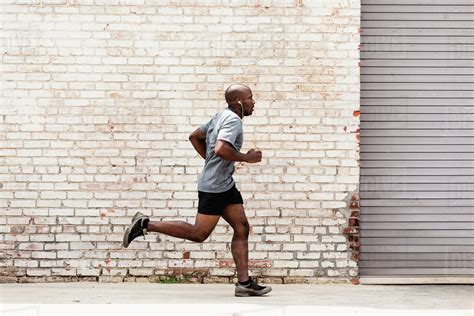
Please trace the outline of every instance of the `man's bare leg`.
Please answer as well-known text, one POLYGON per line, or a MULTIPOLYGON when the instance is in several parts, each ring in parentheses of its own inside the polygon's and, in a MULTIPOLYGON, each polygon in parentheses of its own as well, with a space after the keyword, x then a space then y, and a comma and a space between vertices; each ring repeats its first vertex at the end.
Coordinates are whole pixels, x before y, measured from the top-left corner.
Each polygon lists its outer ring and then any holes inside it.
POLYGON ((226 207, 224 211, 223 217, 230 225, 233 228, 234 232, 231 245, 231 250, 234 261, 236 265, 237 273, 239 282, 245 282, 249 280, 248 265, 248 246, 249 224, 245 214, 244 208, 242 204, 231 204, 226 207))
POLYGON ((203 242, 211 234, 218 222, 221 216, 215 215, 206 215, 198 213, 196 217, 196 220, 194 225, 187 223, 183 221, 150 221, 147 226, 147 230, 160 233, 174 237, 181 238, 197 242, 203 242))

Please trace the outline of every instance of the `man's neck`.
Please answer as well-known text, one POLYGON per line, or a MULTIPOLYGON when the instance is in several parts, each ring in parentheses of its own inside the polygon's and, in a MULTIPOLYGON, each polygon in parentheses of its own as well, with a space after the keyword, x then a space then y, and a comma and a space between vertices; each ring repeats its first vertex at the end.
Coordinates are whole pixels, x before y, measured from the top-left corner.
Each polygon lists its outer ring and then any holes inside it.
POLYGON ((241 108, 235 107, 234 108, 229 106, 228 109, 237 114, 242 121, 243 117, 243 116, 241 112, 243 110, 239 109, 241 108))

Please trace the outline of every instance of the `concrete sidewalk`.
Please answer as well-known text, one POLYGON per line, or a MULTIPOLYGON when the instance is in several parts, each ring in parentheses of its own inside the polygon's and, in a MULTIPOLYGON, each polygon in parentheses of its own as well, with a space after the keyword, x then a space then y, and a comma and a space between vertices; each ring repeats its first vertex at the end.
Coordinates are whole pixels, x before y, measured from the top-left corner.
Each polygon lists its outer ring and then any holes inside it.
POLYGON ((211 284, 173 284, 125 283, 114 284, 98 283, 47 283, 43 284, 1 284, 0 294, 2 306, 1 315, 57 315, 62 309, 62 314, 81 315, 136 315, 147 314, 170 315, 324 315, 434 315, 474 315, 474 287, 467 285, 394 286, 371 285, 272 285, 273 291, 265 297, 237 298, 233 296, 234 286, 211 284))

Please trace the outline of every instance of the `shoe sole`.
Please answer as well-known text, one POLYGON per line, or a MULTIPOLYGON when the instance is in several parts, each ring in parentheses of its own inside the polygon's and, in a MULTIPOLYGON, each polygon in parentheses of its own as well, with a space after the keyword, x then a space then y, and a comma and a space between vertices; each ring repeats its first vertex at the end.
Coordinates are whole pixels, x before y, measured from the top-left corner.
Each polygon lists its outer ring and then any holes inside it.
POLYGON ((235 296, 240 297, 245 297, 258 296, 262 296, 266 294, 267 294, 272 291, 272 289, 271 287, 267 287, 267 288, 263 290, 260 292, 245 292, 235 293, 235 296))
POLYGON ((133 216, 132 221, 132 223, 136 221, 136 218, 137 220, 140 216, 144 216, 146 215, 140 212, 138 212, 133 216))
MULTIPOLYGON (((131 230, 131 229, 137 222, 139 220, 143 217, 147 217, 143 213, 137 212, 132 219, 132 223, 130 225, 125 231, 123 237, 123 247, 127 249, 130 243, 128 243, 128 236, 131 230)), ((144 230, 144 233, 146 233, 146 230, 144 230)))
POLYGON ((130 232, 130 227, 128 227, 125 231, 123 237, 123 246, 124 248, 128 248, 129 245, 128 240, 128 236, 130 232))

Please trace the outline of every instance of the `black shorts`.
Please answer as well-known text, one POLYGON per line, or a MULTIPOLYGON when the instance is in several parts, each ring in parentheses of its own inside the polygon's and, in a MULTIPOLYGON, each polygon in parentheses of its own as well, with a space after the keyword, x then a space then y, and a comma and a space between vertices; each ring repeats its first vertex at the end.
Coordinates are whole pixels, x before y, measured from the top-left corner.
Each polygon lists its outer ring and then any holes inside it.
POLYGON ((199 201, 198 206, 198 213, 206 215, 222 215, 226 207, 231 204, 243 204, 243 200, 241 194, 234 185, 232 188, 227 191, 219 193, 211 193, 199 191, 198 192, 199 201))

